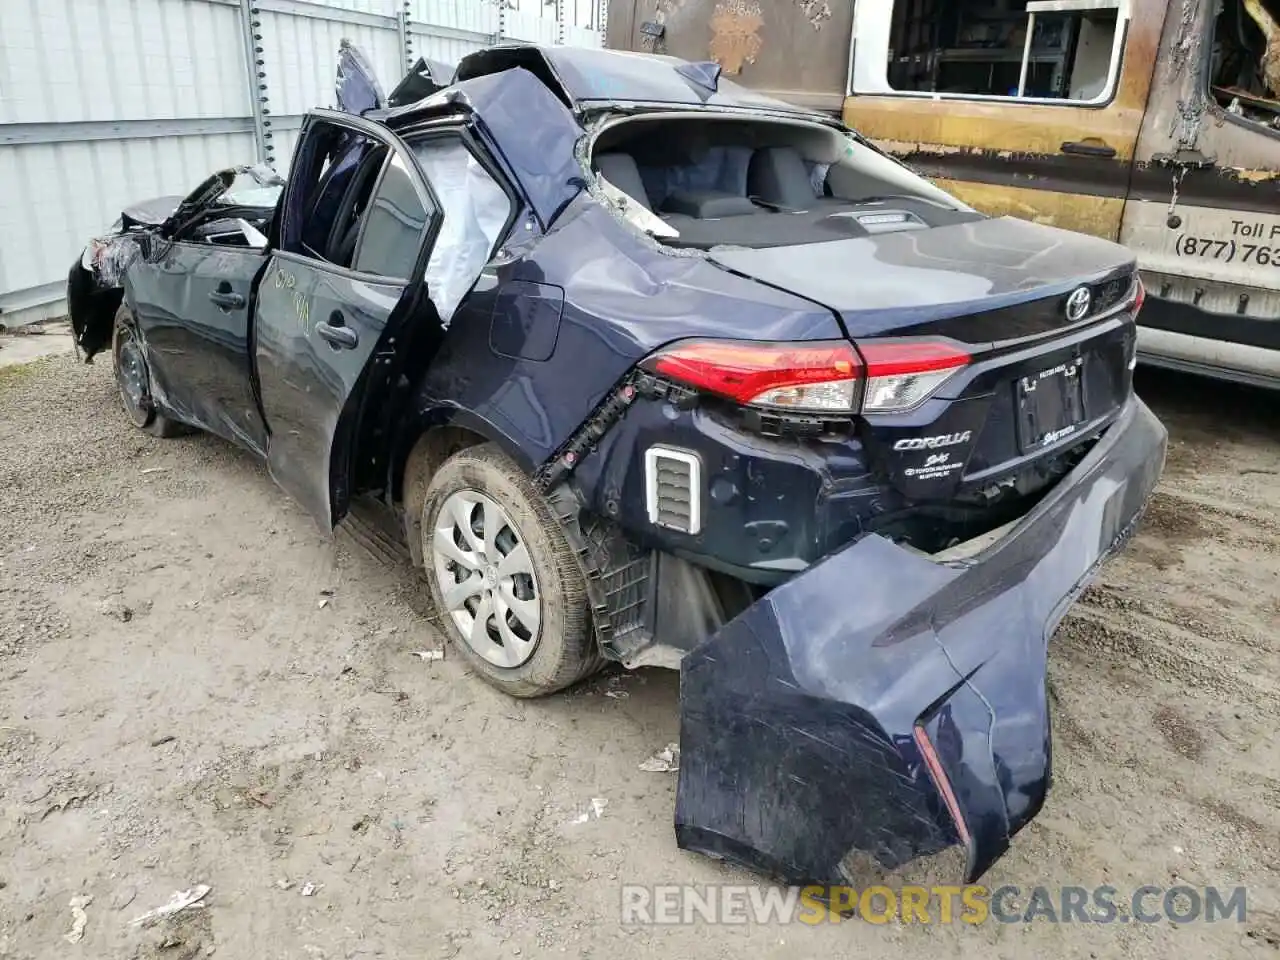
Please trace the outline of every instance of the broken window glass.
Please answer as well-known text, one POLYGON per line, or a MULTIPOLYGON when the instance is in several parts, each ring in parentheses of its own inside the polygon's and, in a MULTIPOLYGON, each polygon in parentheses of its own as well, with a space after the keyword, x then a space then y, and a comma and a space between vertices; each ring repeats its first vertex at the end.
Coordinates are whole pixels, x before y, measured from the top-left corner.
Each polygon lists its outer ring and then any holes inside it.
POLYGON ((1224 0, 1215 25, 1210 76, 1210 93, 1223 108, 1234 115, 1274 129, 1280 128, 1280 4, 1274 0, 1224 0))
POLYGON ((224 195, 217 201, 218 205, 227 206, 268 208, 276 205, 285 183, 284 179, 273 170, 263 165, 258 165, 238 171, 230 187, 224 195))

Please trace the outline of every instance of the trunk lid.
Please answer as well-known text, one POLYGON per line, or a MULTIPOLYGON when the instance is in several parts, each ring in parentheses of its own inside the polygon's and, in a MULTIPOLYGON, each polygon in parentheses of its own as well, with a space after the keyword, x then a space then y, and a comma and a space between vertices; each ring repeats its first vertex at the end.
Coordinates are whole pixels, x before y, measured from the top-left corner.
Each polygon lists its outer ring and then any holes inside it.
POLYGON ((995 218, 871 236, 766 248, 718 247, 710 251, 711 258, 724 267, 822 303, 839 314, 852 338, 928 334, 949 335, 973 344, 1011 340, 1057 331, 1068 325, 1067 315, 1053 298, 1064 298, 1082 284, 1098 283, 1135 269, 1133 254, 1117 244, 1011 218, 995 218))
POLYGON ((714 247, 709 254, 720 266, 821 303, 839 316, 850 339, 866 356, 869 345, 905 337, 947 341, 969 353, 971 360, 917 408, 898 413, 862 415, 859 434, 876 468, 909 500, 943 503, 951 510, 986 509, 999 500, 1012 502, 1045 487, 1073 465, 1072 450, 1107 426, 1130 393, 1135 330, 1130 304, 1136 289, 1135 262, 1128 250, 1108 242, 1006 217, 826 242, 759 249, 714 247))

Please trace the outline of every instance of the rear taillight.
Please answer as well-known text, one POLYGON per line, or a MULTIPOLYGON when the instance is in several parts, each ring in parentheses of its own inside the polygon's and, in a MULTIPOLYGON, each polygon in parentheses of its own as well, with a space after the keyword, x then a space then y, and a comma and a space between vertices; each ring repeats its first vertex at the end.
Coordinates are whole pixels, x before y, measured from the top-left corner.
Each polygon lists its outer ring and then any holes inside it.
POLYGON ((905 412, 921 404, 970 360, 969 353, 949 341, 912 339, 864 342, 855 350, 848 342, 768 343, 699 340, 679 342, 652 355, 641 365, 647 370, 693 388, 726 397, 741 404, 810 412, 881 413, 905 412))
POLYGON ((687 341, 675 344, 649 357, 643 365, 645 369, 696 389, 727 397, 739 403, 799 410, 852 412, 862 363, 848 342, 778 343, 755 343, 747 341, 687 341))
POLYGON ((897 413, 914 409, 934 394, 937 389, 970 361, 970 353, 946 341, 904 339, 875 341, 860 344, 860 350, 865 361, 866 388, 861 410, 866 413, 897 413))
POLYGON ((1136 289, 1133 300, 1131 312, 1135 316, 1140 312, 1145 302, 1146 293, 1145 286, 1140 277, 1135 278, 1136 285, 1136 289))

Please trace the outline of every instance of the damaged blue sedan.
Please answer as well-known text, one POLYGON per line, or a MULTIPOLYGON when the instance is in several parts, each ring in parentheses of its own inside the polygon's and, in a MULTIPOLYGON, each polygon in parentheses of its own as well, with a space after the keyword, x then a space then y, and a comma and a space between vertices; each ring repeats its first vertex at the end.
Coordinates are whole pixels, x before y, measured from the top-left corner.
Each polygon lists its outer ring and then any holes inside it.
POLYGON ((985 872, 1044 804, 1052 769, 1046 662, 1048 639, 1076 596, 1132 531, 1164 466, 1166 431, 1134 393, 1135 318, 1145 296, 1130 252, 1109 242, 973 211, 835 121, 730 84, 715 65, 596 50, 504 45, 465 57, 448 81, 423 68, 388 99, 354 50, 343 50, 339 109, 309 112, 286 181, 252 167, 214 175, 189 197, 147 207, 71 269, 73 324, 84 355, 110 350, 124 410, 138 427, 164 435, 198 427, 262 456, 279 485, 331 530, 361 497, 393 515, 456 648, 479 676, 515 697, 551 694, 614 662, 679 668, 682 752, 674 823, 679 844, 796 883, 843 883, 874 870, 932 869, 945 854, 970 882, 985 872))

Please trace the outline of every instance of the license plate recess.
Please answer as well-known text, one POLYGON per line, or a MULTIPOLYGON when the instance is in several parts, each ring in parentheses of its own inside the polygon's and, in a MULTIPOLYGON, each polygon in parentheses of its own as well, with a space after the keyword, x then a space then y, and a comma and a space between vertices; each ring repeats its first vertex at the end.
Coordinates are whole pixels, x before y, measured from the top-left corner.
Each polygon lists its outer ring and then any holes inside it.
POLYGON ((1077 357, 1039 372, 1019 378, 1016 385, 1020 450, 1025 453, 1050 445, 1073 432, 1085 418, 1083 390, 1084 357, 1077 357))

